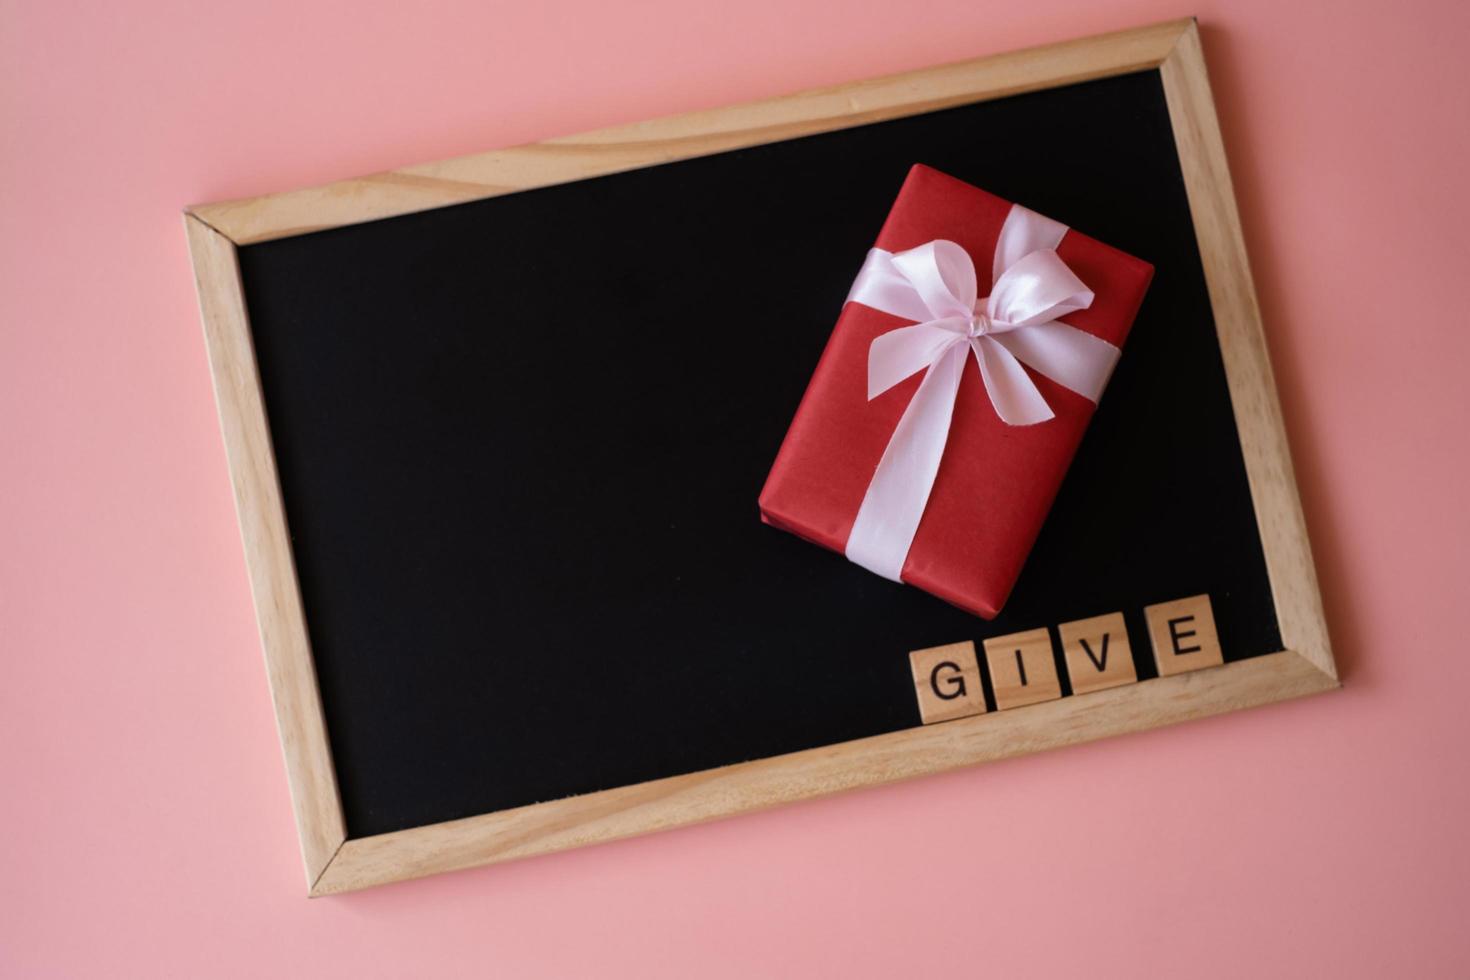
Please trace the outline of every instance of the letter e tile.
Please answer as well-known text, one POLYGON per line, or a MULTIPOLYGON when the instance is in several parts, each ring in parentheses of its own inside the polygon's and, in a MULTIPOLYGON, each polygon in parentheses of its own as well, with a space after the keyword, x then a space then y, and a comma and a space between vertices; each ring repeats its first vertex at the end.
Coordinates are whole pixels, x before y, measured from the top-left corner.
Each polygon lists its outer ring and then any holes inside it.
POLYGON ((1152 648, 1160 676, 1170 676, 1223 664, 1223 655, 1219 644, 1209 595, 1198 595, 1191 597, 1149 606, 1144 609, 1152 648))

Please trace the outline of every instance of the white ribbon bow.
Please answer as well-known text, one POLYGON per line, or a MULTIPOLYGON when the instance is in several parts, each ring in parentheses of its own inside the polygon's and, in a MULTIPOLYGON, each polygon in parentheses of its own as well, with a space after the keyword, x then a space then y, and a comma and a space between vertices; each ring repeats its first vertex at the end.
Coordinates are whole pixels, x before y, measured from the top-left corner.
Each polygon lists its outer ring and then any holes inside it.
POLYGON ((1055 253, 1067 227, 1014 204, 1007 216, 995 250, 990 295, 979 299, 975 266, 963 246, 939 239, 900 253, 871 249, 847 299, 916 322, 880 335, 870 344, 867 397, 871 400, 920 370, 928 370, 896 427, 865 494, 844 552, 851 561, 898 582, 939 468, 968 351, 973 353, 992 405, 1003 422, 1016 426, 1045 422, 1055 416, 1021 363, 1096 403, 1120 354, 1118 347, 1056 319, 1090 306, 1095 296, 1055 253))

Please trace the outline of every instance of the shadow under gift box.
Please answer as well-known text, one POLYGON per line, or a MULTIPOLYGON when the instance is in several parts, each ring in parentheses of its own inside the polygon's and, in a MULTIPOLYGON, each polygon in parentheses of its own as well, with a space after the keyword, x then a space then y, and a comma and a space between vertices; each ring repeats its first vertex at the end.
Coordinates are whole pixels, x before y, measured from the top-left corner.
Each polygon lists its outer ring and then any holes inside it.
MULTIPOLYGON (((958 393, 946 447, 927 505, 901 572, 903 581, 987 619, 995 616, 1007 600, 1096 408, 1090 400, 1027 368, 1056 418, 1032 426, 1009 426, 996 415, 974 360, 969 356, 958 393)), ((843 309, 770 471, 759 501, 763 521, 842 554, 868 486, 898 422, 925 374, 922 370, 869 402, 867 395, 868 348, 877 336, 912 322, 850 302, 843 309)), ((997 240, 1011 203, 925 166, 913 166, 874 245, 895 253, 938 239, 954 240, 971 255, 985 296, 997 240)), ((1090 308, 1063 316, 1060 320, 1122 348, 1153 274, 1153 266, 1069 228, 1057 249, 1058 255, 1096 296, 1090 308)))

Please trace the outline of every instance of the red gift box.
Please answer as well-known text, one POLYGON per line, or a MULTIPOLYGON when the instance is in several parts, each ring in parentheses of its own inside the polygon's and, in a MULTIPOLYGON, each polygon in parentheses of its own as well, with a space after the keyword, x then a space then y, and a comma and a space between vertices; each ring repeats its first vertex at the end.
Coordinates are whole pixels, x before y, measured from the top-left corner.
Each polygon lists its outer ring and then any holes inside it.
MULTIPOLYGON (((1093 401, 1033 370, 1026 372, 1056 417, 1035 425, 1009 425, 997 415, 976 365, 966 358, 943 456, 902 569, 902 580, 987 619, 995 616, 1007 600, 1096 407, 1093 401)), ((868 349, 876 337, 914 322, 853 301, 846 303, 780 449, 759 499, 763 521, 842 554, 881 457, 926 372, 919 372, 868 400, 868 349)), ((895 254, 941 238, 960 244, 970 256, 984 287, 1011 203, 927 167, 912 167, 875 245, 895 254)), ((1060 321, 1121 348, 1152 278, 1153 266, 1073 230, 1066 230, 1055 253, 1095 295, 1091 307, 1064 315, 1060 321)))

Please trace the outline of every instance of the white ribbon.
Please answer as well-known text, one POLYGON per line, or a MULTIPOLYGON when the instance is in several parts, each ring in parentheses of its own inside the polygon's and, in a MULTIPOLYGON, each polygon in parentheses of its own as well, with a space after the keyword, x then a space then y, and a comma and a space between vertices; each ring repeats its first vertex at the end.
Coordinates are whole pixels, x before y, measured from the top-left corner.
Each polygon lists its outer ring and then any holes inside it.
POLYGON ((967 251, 953 241, 935 240, 898 254, 872 248, 846 299, 916 322, 880 335, 870 344, 867 397, 871 400, 920 370, 928 370, 897 425, 866 492, 844 552, 851 561, 897 582, 929 497, 944 451, 968 350, 973 353, 989 398, 999 417, 1009 425, 1032 425, 1055 416, 1021 363, 1096 403, 1120 354, 1119 348, 1056 319, 1090 306, 1095 296, 1055 253, 1067 227, 1015 204, 1007 215, 995 250, 990 295, 979 299, 975 268, 967 251))

